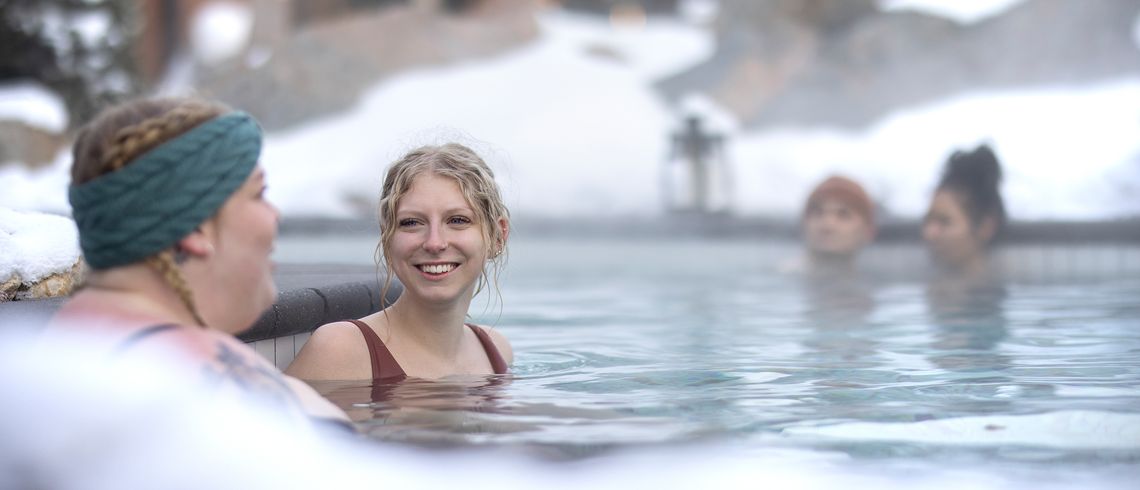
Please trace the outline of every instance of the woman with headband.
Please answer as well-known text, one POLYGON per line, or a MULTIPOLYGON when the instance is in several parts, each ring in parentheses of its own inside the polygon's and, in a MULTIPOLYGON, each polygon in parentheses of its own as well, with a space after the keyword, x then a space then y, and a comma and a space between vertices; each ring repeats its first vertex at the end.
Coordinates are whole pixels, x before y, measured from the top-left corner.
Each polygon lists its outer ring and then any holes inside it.
POLYGON ((262 132, 253 117, 213 103, 190 99, 151 99, 132 102, 107 110, 81 130, 76 140, 69 195, 84 257, 91 270, 84 285, 64 304, 53 319, 51 330, 90 334, 106 342, 114 355, 130 355, 132 351, 167 352, 200 367, 205 379, 194 380, 268 398, 288 408, 301 408, 307 415, 344 420, 344 414, 304 383, 285 376, 274 366, 233 336, 251 326, 276 298, 270 256, 277 230, 278 212, 265 198, 265 172, 258 164, 262 132))

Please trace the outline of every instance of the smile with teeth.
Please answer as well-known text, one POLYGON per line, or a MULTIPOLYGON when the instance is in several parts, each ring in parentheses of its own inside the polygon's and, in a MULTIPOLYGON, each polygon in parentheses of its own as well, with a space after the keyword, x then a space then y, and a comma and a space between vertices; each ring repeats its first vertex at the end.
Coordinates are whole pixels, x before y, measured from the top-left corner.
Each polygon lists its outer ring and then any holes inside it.
POLYGON ((445 263, 443 264, 422 264, 417 267, 422 271, 428 274, 434 274, 438 275, 447 273, 455 269, 459 265, 454 263, 445 263))

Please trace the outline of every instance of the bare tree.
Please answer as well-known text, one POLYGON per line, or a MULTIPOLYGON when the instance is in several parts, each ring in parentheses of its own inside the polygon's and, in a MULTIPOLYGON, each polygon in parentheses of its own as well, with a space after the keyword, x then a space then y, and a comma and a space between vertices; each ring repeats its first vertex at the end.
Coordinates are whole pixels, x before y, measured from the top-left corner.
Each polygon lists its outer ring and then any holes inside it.
POLYGON ((140 82, 132 51, 137 32, 133 2, 126 0, 0 0, 0 83, 23 79, 37 81, 57 93, 66 104, 72 125, 77 125, 90 118, 103 106, 136 94, 140 91, 140 82))

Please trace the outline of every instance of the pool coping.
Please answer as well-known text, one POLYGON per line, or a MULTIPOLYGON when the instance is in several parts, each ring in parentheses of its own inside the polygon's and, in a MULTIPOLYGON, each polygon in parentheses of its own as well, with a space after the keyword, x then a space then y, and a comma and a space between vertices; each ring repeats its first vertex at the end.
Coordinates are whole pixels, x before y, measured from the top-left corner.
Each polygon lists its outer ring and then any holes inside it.
MULTIPOLYGON (((392 304, 402 291, 402 287, 395 282, 390 286, 385 302, 381 302, 381 286, 373 281, 355 281, 316 287, 299 287, 279 293, 276 302, 262 314, 252 327, 237 336, 246 343, 307 333, 326 323, 353 318, 359 318, 380 310, 382 304, 392 304)), ((20 324, 27 328, 38 328, 45 324, 67 298, 48 298, 44 299, 12 301, 0 304, 0 325, 20 324)))

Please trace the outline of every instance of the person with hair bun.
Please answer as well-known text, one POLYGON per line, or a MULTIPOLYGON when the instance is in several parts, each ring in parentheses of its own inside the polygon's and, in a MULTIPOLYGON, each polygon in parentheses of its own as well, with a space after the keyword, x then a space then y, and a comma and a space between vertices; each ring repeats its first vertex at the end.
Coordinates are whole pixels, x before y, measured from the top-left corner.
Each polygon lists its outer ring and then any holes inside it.
POLYGON ((949 158, 924 220, 922 234, 932 257, 941 270, 964 276, 984 276, 987 272, 987 250, 998 237, 1006 222, 1006 213, 999 189, 1002 173, 997 157, 989 146, 983 144, 972 151, 956 151, 949 158))
POLYGON ((971 151, 956 151, 949 157, 925 218, 922 233, 931 257, 937 267, 936 274, 928 278, 925 295, 929 314, 935 329, 934 354, 929 359, 944 369, 960 369, 1001 371, 1005 365, 1003 357, 993 351, 1008 335, 1004 304, 1007 294, 1002 275, 990 262, 988 251, 999 237, 1006 223, 1006 213, 999 189, 1002 173, 997 157, 989 146, 983 144, 971 151))
POLYGON ((372 380, 375 388, 379 381, 398 381, 407 377, 433 379, 456 375, 506 374, 513 357, 510 344, 500 332, 466 322, 471 299, 491 283, 497 288, 497 278, 505 257, 509 231, 509 214, 489 166, 469 147, 452 143, 439 146, 426 146, 410 151, 389 168, 381 190, 379 208, 380 242, 377 248, 388 275, 383 290, 387 290, 394 273, 404 288, 401 296, 389 307, 360 319, 331 323, 317 328, 285 372, 307 380, 372 380))
POLYGON ((188 364, 203 375, 203 379, 189 380, 274 401, 290 412, 343 421, 347 416, 304 383, 288 377, 234 335, 250 327, 277 298, 270 257, 277 231, 278 212, 265 198, 266 176, 258 161, 262 142, 260 125, 250 116, 215 103, 194 99, 141 99, 107 109, 79 132, 73 151, 72 181, 69 196, 83 254, 90 271, 84 284, 55 314, 46 333, 47 340, 54 334, 84 335, 103 341, 111 356, 155 354, 188 364))

